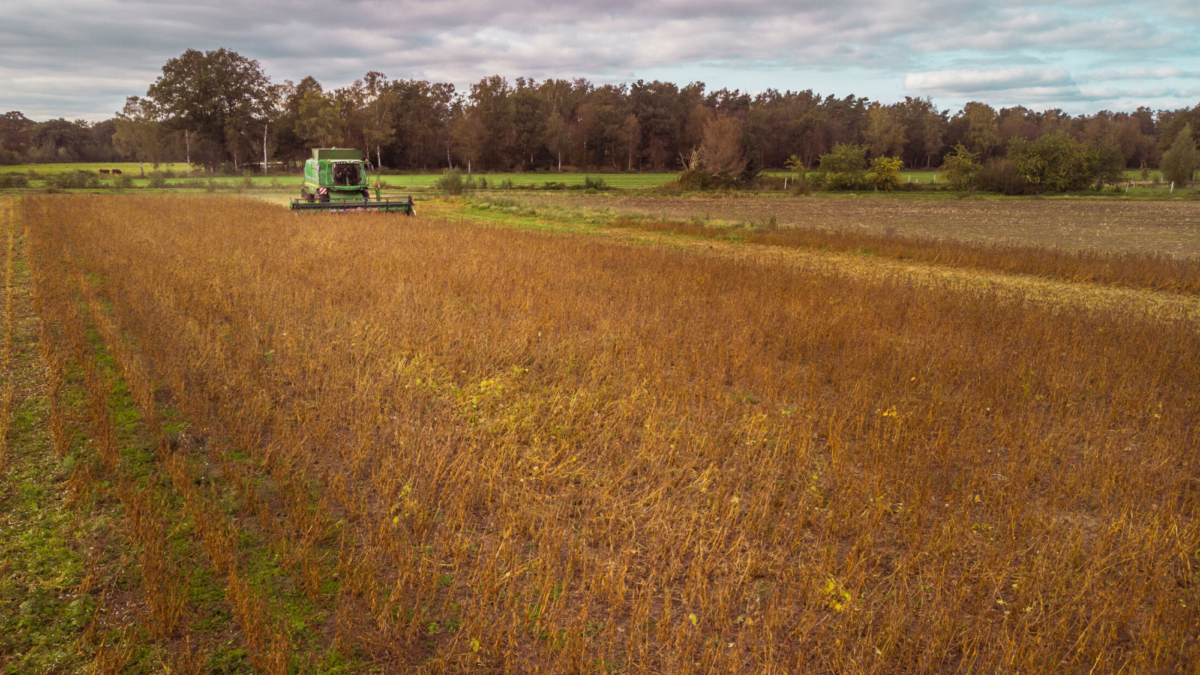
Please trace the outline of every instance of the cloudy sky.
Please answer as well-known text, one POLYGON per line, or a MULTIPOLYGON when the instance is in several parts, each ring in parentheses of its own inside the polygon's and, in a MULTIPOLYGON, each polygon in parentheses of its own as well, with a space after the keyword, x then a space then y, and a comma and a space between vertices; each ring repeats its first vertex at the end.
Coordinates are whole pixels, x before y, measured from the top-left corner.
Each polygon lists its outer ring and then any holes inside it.
POLYGON ((813 89, 823 94, 858 95, 889 102, 908 96, 931 96, 940 107, 957 109, 966 101, 981 100, 998 106, 1020 104, 1039 109, 1059 107, 1072 113, 1191 106, 1200 103, 1200 0, 1117 1, 1113 0, 916 0, 715 0, 685 1, 425 0, 209 0, 205 2, 105 0, 46 0, 34 3, 0 0, 0 111, 19 110, 37 121, 59 116, 96 120, 111 117, 128 95, 142 95, 168 59, 187 49, 230 48, 259 61, 275 82, 315 75, 327 88, 345 85, 372 69, 393 77, 451 81, 463 90, 484 75, 584 78, 600 83, 658 79, 748 91, 813 89))

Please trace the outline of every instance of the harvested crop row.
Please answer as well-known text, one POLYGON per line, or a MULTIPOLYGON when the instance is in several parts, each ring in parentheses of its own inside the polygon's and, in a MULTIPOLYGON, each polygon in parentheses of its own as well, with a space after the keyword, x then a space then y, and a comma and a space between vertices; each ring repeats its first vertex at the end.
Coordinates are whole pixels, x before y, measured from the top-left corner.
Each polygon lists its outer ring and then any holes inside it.
MULTIPOLYGON (((115 384, 131 374, 140 375, 133 387, 138 403, 146 403, 145 387, 153 385, 136 366, 136 358, 119 339, 119 331, 108 321, 90 292, 89 281, 70 272, 70 256, 44 239, 47 233, 36 228, 31 238, 42 313, 44 352, 52 369, 61 372, 68 363, 75 363, 81 370, 91 437, 102 468, 99 472, 89 469, 86 458, 73 480, 81 491, 98 490, 103 493, 105 480, 116 482, 112 492, 124 509, 123 529, 137 555, 138 568, 146 612, 142 620, 126 625, 116 645, 102 639, 93 664, 95 672, 122 672, 137 649, 138 638, 129 630, 143 626, 150 641, 169 642, 178 636, 190 611, 186 606, 188 577, 179 574, 180 561, 172 558, 166 536, 169 493, 170 485, 134 475, 121 456, 123 442, 119 438, 111 407, 110 394, 115 384), (97 363, 97 348, 87 334, 88 322, 97 327, 115 357, 120 371, 111 382, 97 363), (89 316, 81 315, 78 304, 82 299, 89 310, 89 316)), ((262 626, 261 612, 247 612, 242 607, 257 608, 252 592, 241 585, 231 594, 235 612, 243 626, 262 626)), ((266 655, 247 630, 247 639, 255 649, 254 656, 265 672, 282 672, 281 667, 266 667, 287 659, 287 652, 266 655)), ((174 661, 176 667, 189 672, 204 665, 191 650, 191 635, 179 641, 186 646, 174 661)), ((177 485, 190 489, 194 476, 187 470, 173 473, 177 485)), ((164 444, 156 416, 150 415, 151 427, 158 431, 160 451, 164 444)), ((208 515, 224 516, 210 507, 208 515)), ((65 415, 59 410, 56 417, 61 420, 65 415)), ((197 523, 203 531, 204 520, 197 523)))
MULTIPOLYGON (((40 228, 35 241, 43 245, 48 267, 60 272, 43 283, 59 300, 57 313, 42 302, 46 325, 69 327, 70 344, 82 343, 81 326, 94 328, 115 368, 114 381, 128 387, 131 405, 136 405, 145 431, 151 436, 156 478, 177 502, 186 528, 195 532, 214 572, 224 579, 228 600, 256 668, 264 672, 280 672, 306 662, 292 649, 298 624, 310 668, 324 649, 321 634, 314 634, 324 612, 320 607, 331 590, 322 586, 322 576, 332 575, 337 553, 321 548, 329 540, 330 521, 305 486, 299 485, 288 474, 263 475, 254 464, 234 457, 219 421, 206 427, 199 439, 187 431, 167 434, 160 403, 173 397, 159 385, 159 374, 147 364, 136 341, 122 329, 96 291, 104 286, 100 279, 82 273, 72 242, 56 224, 40 228), (297 603, 295 593, 281 599, 278 588, 290 583, 309 601, 297 603), (241 505, 237 512, 229 515, 229 501, 241 505), (84 319, 75 306, 81 302, 88 314, 84 319), (207 461, 193 452, 207 447, 207 461), (273 568, 274 560, 282 564, 286 575, 273 568), (69 289, 62 284, 64 278, 74 283, 69 289), (273 513, 282 504, 282 514, 273 513), (331 568, 323 574, 321 565, 331 568), (217 468, 208 472, 206 464, 217 468)), ((92 405, 96 443, 106 466, 121 468, 113 434, 106 432, 103 405, 92 405)), ((138 541, 147 588, 154 591, 154 574, 163 567, 145 555, 158 549, 151 542, 138 541)), ((130 512, 140 512, 135 492, 128 489, 123 475, 119 494, 130 512)), ((90 362, 83 370, 89 391, 102 391, 102 385, 87 371, 96 369, 90 362)), ((186 384, 174 380, 177 392, 187 392, 186 384)), ((153 628, 168 625, 154 616, 153 628)), ((153 600, 162 594, 151 594, 151 610, 158 610, 153 600)), ((170 637, 170 631, 164 629, 155 639, 170 637)), ((182 395, 180 402, 186 404, 196 399, 182 395)), ((90 401, 103 401, 100 395, 92 395, 90 401)), ((171 427, 181 427, 177 417, 171 427)))
MULTIPOLYGON (((165 497, 154 484, 144 484, 121 463, 121 441, 113 416, 110 394, 113 385, 97 363, 94 345, 87 335, 86 317, 80 314, 77 297, 79 286, 87 281, 67 278, 62 265, 35 229, 30 242, 43 333, 43 352, 50 370, 57 373, 60 393, 66 364, 75 363, 81 371, 89 433, 100 462, 99 472, 91 466, 91 458, 85 457, 72 480, 78 491, 97 491, 103 496, 107 480, 115 483, 111 491, 124 507, 123 531, 137 555, 142 594, 146 612, 144 622, 126 624, 116 648, 102 638, 92 668, 98 672, 120 672, 134 652, 133 640, 129 636, 130 629, 143 624, 152 639, 163 640, 176 637, 182 626, 186 610, 186 580, 177 574, 178 560, 171 560, 166 539, 166 524, 163 519, 165 497)), ((52 398, 52 419, 62 420, 61 398, 52 398)), ((55 435, 57 440, 64 434, 61 428, 55 435)))
POLYGON ((3 472, 9 452, 9 432, 13 408, 14 390, 12 372, 15 324, 15 313, 13 276, 15 261, 15 227, 12 200, 6 200, 0 204, 0 225, 3 229, 5 246, 4 267, 4 317, 3 332, 0 344, 0 373, 3 377, 3 382, 0 386, 0 473, 3 472))
POLYGON ((563 670, 912 672, 1003 664, 1014 670, 1079 667, 1136 671, 1174 668, 1197 659, 1197 475, 1190 456, 1200 417, 1200 339, 1188 325, 1118 311, 1059 309, 954 288, 872 280, 600 242, 417 219, 398 226, 390 217, 294 216, 277 207, 234 200, 71 197, 23 201, 27 221, 60 224, 82 267, 106 281, 101 292, 152 368, 205 419, 218 420, 232 441, 273 468, 318 482, 349 523, 339 566, 338 638, 393 664, 563 670))

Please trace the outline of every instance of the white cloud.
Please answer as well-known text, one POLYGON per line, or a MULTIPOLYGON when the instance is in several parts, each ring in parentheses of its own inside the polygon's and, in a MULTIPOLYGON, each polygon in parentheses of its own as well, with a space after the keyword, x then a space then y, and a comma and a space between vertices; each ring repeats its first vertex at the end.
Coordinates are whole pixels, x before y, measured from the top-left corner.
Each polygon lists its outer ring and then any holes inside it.
POLYGON ((1090 75, 1089 79, 1097 81, 1122 80, 1159 80, 1169 78, 1195 78, 1200 77, 1200 71, 1186 71, 1178 67, 1160 67, 1156 68, 1137 68, 1122 70, 1104 70, 1095 72, 1090 75))
POLYGON ((924 94, 960 97, 989 92, 1069 87, 1074 84, 1069 74, 1064 70, 1056 68, 1037 69, 1033 68, 1002 68, 998 69, 961 69, 911 73, 905 74, 904 85, 906 89, 924 94))

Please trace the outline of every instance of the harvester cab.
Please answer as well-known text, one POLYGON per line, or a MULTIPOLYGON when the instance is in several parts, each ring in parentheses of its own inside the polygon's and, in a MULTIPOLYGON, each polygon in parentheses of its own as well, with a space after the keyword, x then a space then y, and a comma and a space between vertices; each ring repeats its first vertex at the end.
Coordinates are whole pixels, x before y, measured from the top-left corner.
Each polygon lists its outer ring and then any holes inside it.
POLYGON ((314 148, 312 157, 305 162, 301 198, 292 200, 291 205, 292 210, 319 211, 340 211, 359 210, 397 212, 413 215, 414 211, 412 196, 402 200, 381 199, 378 177, 375 186, 375 200, 371 200, 368 172, 369 165, 365 163, 361 151, 353 149, 325 148, 314 148))

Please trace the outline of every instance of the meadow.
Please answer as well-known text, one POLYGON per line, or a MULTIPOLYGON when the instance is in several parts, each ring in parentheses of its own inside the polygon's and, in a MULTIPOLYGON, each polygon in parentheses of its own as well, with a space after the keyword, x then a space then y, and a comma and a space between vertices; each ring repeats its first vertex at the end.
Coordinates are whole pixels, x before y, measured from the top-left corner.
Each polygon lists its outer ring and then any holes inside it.
MULTIPOLYGON (((1043 303, 958 285, 846 274, 835 258, 813 268, 555 230, 516 229, 433 209, 420 216, 296 214, 264 201, 215 196, 50 195, 5 202, 8 282, 6 368, 22 389, 4 404, 22 412, 4 457, 8 479, 5 509, 56 498, 79 526, 61 528, 75 558, 45 598, 47 617, 80 614, 74 660, 99 672, 299 672, 976 672, 1175 672, 1197 662, 1200 479, 1194 457, 1200 413, 1200 336, 1193 321, 1124 307, 1043 303)), ((21 647, 19 630, 0 641, 0 663, 18 667, 47 648, 21 647)), ((31 567, 0 588, 0 611, 17 607, 12 584, 33 586, 40 571, 31 567)), ((29 547, 4 529, 0 546, 29 547)))

